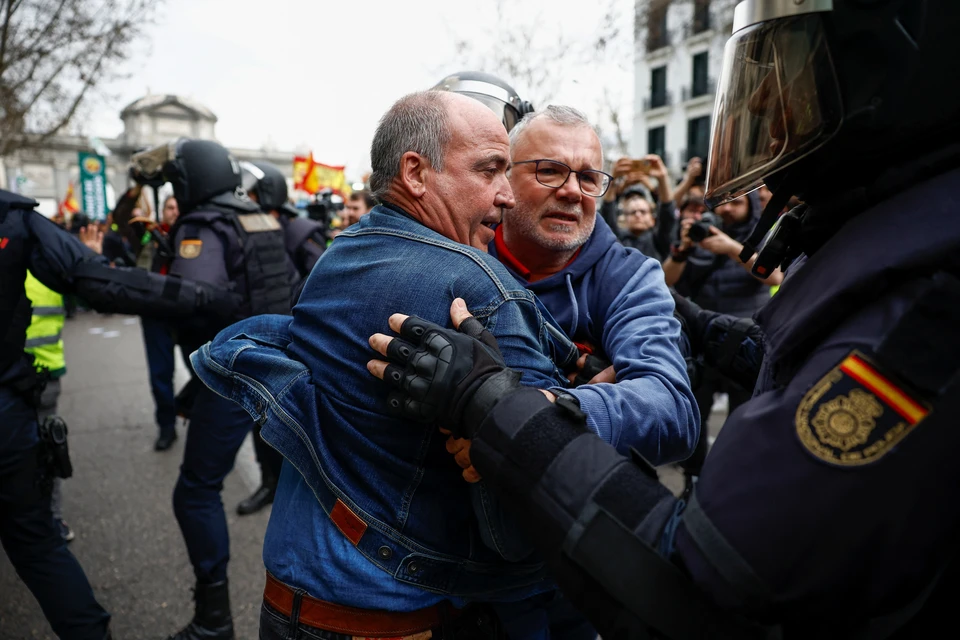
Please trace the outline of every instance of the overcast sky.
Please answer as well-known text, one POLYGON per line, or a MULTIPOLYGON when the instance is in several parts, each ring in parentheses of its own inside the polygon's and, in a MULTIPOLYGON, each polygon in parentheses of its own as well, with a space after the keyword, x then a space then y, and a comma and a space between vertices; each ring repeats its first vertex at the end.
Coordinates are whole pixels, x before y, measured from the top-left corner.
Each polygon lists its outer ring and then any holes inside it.
MULTIPOLYGON (((129 67, 130 78, 105 88, 111 98, 97 101, 91 119, 83 124, 83 132, 111 138, 123 131, 118 112, 127 104, 147 93, 187 95, 210 108, 219 118, 216 128, 217 139, 230 146, 258 148, 268 143, 279 150, 313 150, 318 162, 347 165, 347 177, 353 181, 369 168, 369 143, 379 117, 403 94, 431 86, 449 73, 460 70, 454 58, 454 42, 460 38, 482 45, 490 39, 495 22, 495 0, 400 0, 343 0, 338 2, 301 0, 166 0, 153 24, 144 29, 150 40, 149 52, 142 46, 129 67)), ((553 33, 586 43, 598 28, 603 2, 515 0, 503 4, 517 20, 537 23, 537 37, 550 39, 553 33)), ((592 115, 605 83, 626 99, 632 99, 631 75, 613 71, 606 73, 566 64, 554 102, 578 106, 592 115)), ((624 20, 630 21, 631 0, 617 0, 623 7, 624 20)), ((526 88, 515 82, 515 87, 522 96, 526 88)))

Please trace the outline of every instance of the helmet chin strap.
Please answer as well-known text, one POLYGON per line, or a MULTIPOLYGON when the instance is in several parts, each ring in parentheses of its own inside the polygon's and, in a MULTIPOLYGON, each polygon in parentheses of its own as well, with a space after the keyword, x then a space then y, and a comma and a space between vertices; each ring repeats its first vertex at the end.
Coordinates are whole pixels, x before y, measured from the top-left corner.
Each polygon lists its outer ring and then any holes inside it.
POLYGON ((790 190, 782 186, 774 192, 763 211, 760 218, 748 237, 743 243, 743 248, 739 256, 740 261, 745 263, 759 251, 759 246, 768 232, 778 220, 780 213, 786 205, 791 196, 790 190))

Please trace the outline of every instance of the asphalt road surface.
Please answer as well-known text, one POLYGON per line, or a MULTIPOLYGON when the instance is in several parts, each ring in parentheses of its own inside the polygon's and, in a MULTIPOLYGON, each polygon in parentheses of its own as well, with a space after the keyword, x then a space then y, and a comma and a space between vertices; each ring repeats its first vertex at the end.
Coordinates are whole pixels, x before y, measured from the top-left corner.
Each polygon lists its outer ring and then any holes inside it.
MULTIPOLYGON (((83 566, 99 601, 113 616, 111 627, 116 640, 164 638, 191 620, 193 575, 172 509, 172 495, 181 461, 185 434, 182 423, 178 423, 179 438, 170 450, 158 454, 151 448, 157 435, 139 320, 133 317, 82 312, 65 324, 64 336, 67 373, 63 379, 58 411, 68 423, 74 476, 64 483, 64 517, 77 536, 69 546, 83 566)), ((241 450, 235 470, 226 478, 223 495, 231 536, 230 588, 237 639, 256 639, 264 578, 260 549, 270 510, 244 517, 237 516, 234 509, 259 483, 259 472, 249 437, 241 450)), ((19 580, 4 554, 0 554, 0 639, 55 638, 32 595, 19 580)), ((177 389, 186 382, 186 373, 178 356, 177 389)))
MULTIPOLYGON (((64 483, 64 517, 77 536, 69 546, 84 568, 99 601, 113 616, 111 626, 115 640, 164 639, 191 620, 193 575, 172 509, 172 494, 183 452, 184 424, 178 423, 179 439, 169 451, 158 453, 151 448, 157 435, 139 320, 133 317, 82 312, 65 324, 64 337, 68 372, 63 379, 58 411, 69 424, 74 476, 64 483)), ((243 518, 236 515, 234 506, 258 486, 259 471, 249 436, 238 456, 237 465, 226 480, 223 495, 231 536, 230 589, 237 640, 256 639, 264 578, 261 549, 270 509, 243 518)), ((0 554, 0 640, 55 639, 34 598, 19 580, 4 554, 0 554)), ((674 491, 682 489, 682 477, 671 469, 661 469, 662 481, 674 491)), ((724 416, 721 404, 711 419, 710 434, 714 438, 724 416)), ((186 373, 178 354, 177 389, 186 382, 186 373)))

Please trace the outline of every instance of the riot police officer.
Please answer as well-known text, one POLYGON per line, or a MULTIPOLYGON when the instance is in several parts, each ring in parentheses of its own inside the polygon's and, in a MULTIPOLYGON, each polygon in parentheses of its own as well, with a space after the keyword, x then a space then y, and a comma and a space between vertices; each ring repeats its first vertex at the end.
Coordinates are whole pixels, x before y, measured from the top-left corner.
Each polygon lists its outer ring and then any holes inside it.
MULTIPOLYGON (((213 141, 181 138, 175 142, 133 155, 132 175, 141 183, 155 185, 170 182, 181 212, 169 235, 172 240, 173 256, 167 272, 213 283, 237 292, 243 301, 234 320, 262 313, 289 313, 294 269, 284 248, 284 233, 278 220, 262 210, 243 193, 241 167, 226 148, 213 141)), ((178 640, 234 638, 227 579, 230 540, 220 497, 223 480, 233 466, 237 452, 253 423, 241 407, 213 393, 203 385, 199 385, 190 413, 191 424, 184 449, 184 457, 173 498, 174 508, 196 576, 194 619, 173 637, 178 640)), ((231 322, 195 322, 176 326, 177 340, 184 352, 191 353, 231 322)))
POLYGON ((288 190, 286 180, 279 168, 267 162, 251 162, 241 161, 240 165, 243 173, 243 186, 248 196, 258 204, 262 210, 270 214, 280 222, 284 232, 286 249, 300 276, 306 277, 323 252, 326 244, 323 226, 315 221, 300 215, 299 211, 288 203, 288 190))
MULTIPOLYGON (((288 203, 288 191, 285 177, 277 167, 267 162, 241 162, 243 186, 248 196, 258 204, 262 210, 270 214, 279 221, 284 233, 286 250, 301 279, 306 277, 322 254, 326 244, 324 227, 316 221, 300 216, 298 211, 288 203)), ((259 511, 273 502, 283 457, 264 442, 260 435, 260 425, 254 425, 254 446, 258 463, 261 469, 261 486, 250 496, 237 505, 238 515, 248 515, 259 511)))
POLYGON ((390 324, 404 339, 375 335, 371 342, 395 364, 372 363, 370 369, 396 387, 389 400, 394 408, 453 429, 451 445, 461 466, 473 467, 527 525, 567 594, 587 613, 603 637, 718 638, 924 638, 952 614, 951 590, 957 579, 958 486, 951 478, 960 437, 953 424, 960 402, 960 217, 955 185, 960 176, 960 93, 941 90, 955 58, 960 6, 950 0, 800 0, 790 3, 748 0, 738 5, 720 81, 707 179, 707 198, 719 203, 765 183, 774 193, 741 258, 762 276, 779 265, 788 269, 784 286, 756 318, 765 333, 765 356, 753 398, 731 415, 707 458, 700 481, 689 500, 676 500, 639 456, 624 459, 583 429, 579 408, 568 399, 518 387, 499 361, 496 346, 462 307, 453 311, 462 333, 395 316, 390 324), (805 203, 781 217, 759 253, 757 247, 791 195, 805 203))
POLYGON ((48 288, 63 294, 76 294, 98 311, 155 315, 172 318, 211 314, 228 322, 239 303, 234 294, 207 284, 153 274, 137 269, 110 268, 109 263, 82 244, 78 239, 35 211, 36 201, 0 189, 0 328, 0 448, 0 540, 13 566, 39 602, 56 635, 62 638, 108 638, 109 615, 98 603, 80 565, 67 548, 51 513, 50 491, 54 477, 70 475, 65 442, 40 443, 37 407, 41 390, 32 361, 24 352, 27 328, 31 320, 31 306, 24 287, 27 269, 48 288), (57 458, 48 455, 50 446, 57 446, 57 458))

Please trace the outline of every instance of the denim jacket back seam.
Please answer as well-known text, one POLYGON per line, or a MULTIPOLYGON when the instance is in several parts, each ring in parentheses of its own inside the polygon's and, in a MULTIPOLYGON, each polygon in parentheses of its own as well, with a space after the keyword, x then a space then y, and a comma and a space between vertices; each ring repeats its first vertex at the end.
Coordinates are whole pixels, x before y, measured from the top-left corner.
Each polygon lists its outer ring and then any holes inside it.
POLYGON ((401 499, 398 516, 397 530, 402 532, 406 523, 410 508, 417 490, 424 475, 425 469, 423 463, 428 453, 433 434, 431 430, 425 430, 422 438, 417 460, 416 471, 413 478, 404 492, 401 499))

